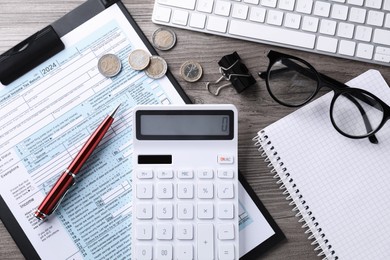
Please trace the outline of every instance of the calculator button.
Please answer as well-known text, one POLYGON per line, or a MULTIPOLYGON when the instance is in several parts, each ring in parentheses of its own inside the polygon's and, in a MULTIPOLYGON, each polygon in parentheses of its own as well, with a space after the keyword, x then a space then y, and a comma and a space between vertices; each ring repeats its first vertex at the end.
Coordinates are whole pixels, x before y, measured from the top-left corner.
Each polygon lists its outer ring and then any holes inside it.
POLYGON ((203 179, 212 179, 214 177, 214 173, 212 169, 200 169, 202 170, 198 170, 198 178, 203 179))
POLYGON ((193 183, 178 183, 177 188, 177 197, 183 199, 192 199, 194 196, 194 187, 193 183))
POLYGON ((213 183, 208 183, 208 182, 206 183, 198 183, 198 198, 205 199, 212 199, 214 196, 214 190, 213 183))
POLYGON ((136 253, 137 255, 137 260, 151 260, 152 258, 152 246, 150 245, 137 245, 136 253))
POLYGON ((161 169, 163 170, 158 170, 157 175, 158 178, 161 179, 172 179, 173 177, 173 170, 171 169, 161 169))
POLYGON ((207 224, 198 224, 197 229, 197 249, 198 259, 207 260, 214 260, 214 228, 213 224, 207 224))
POLYGON ((183 169, 182 170, 178 170, 178 178, 183 179, 192 179, 193 177, 193 170, 183 169))
POLYGON ((191 204, 179 203, 178 206, 177 214, 178 219, 193 219, 193 214, 194 216, 193 209, 193 205, 191 204))
POLYGON ((218 188, 217 195, 218 193, 218 198, 223 199, 229 199, 234 198, 234 188, 233 183, 229 183, 231 182, 227 183, 222 183, 218 184, 218 188))
MULTIPOLYGON (((193 225, 189 223, 184 223, 186 224, 178 224, 177 229, 177 238, 180 240, 192 240, 193 238, 193 225)), ((182 258, 177 258, 180 259, 182 258)))
POLYGON ((218 178, 227 179, 225 178, 232 179, 234 176, 234 170, 230 169, 218 169, 217 174, 218 178))
POLYGON ((218 205, 218 218, 221 219, 233 219, 234 217, 234 204, 232 203, 222 203, 218 205))
POLYGON ((152 224, 137 224, 136 229, 136 235, 137 239, 142 240, 151 240, 152 238, 153 231, 152 230, 152 224))
POLYGON ((137 205, 136 211, 136 215, 137 219, 152 219, 153 217, 153 205, 151 204, 147 204, 141 203, 137 205))
POLYGON ((193 247, 190 243, 190 245, 178 245, 177 248, 177 259, 184 260, 193 260, 193 247))
POLYGON ((199 203, 197 207, 198 215, 198 219, 212 219, 214 218, 214 214, 213 205, 212 203, 199 203))
POLYGON ((173 184, 169 182, 170 183, 158 183, 157 188, 157 197, 163 199, 169 199, 173 198, 173 184))
POLYGON ((218 238, 221 240, 232 240, 235 238, 234 229, 234 224, 222 224, 218 226, 218 238))
POLYGON ((217 160, 218 163, 221 164, 233 164, 234 162, 234 156, 228 155, 218 155, 217 160))
POLYGON ((137 198, 142 199, 149 199, 153 198, 153 184, 151 183, 138 183, 136 186, 136 190, 137 198))
POLYGON ((172 219, 173 217, 173 205, 168 203, 159 203, 158 205, 157 203, 156 209, 157 213, 156 214, 158 219, 172 219))
POLYGON ((140 179, 152 179, 153 177, 153 171, 150 169, 141 169, 137 170, 137 178, 140 179))
POLYGON ((217 259, 222 260, 234 260, 235 258, 235 249, 233 244, 220 244, 219 247, 219 253, 218 251, 219 258, 217 259))
POLYGON ((157 239, 162 240, 172 240, 173 230, 172 224, 165 224, 159 223, 161 224, 157 224, 157 228, 156 235, 157 239))
POLYGON ((156 259, 161 260, 172 260, 173 253, 172 252, 172 245, 159 245, 158 247, 157 245, 156 255, 156 259))

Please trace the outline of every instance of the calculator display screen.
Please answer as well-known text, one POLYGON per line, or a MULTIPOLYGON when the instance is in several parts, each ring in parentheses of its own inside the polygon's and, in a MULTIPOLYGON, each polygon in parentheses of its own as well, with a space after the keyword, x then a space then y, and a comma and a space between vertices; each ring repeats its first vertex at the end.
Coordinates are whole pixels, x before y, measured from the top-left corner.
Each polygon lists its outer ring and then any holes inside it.
POLYGON ((154 111, 148 110, 137 111, 136 118, 136 123, 138 127, 137 132, 137 139, 142 140, 210 140, 228 140, 233 139, 233 135, 234 131, 233 126, 233 112, 229 110, 191 110, 187 111, 171 110, 158 110, 154 111))

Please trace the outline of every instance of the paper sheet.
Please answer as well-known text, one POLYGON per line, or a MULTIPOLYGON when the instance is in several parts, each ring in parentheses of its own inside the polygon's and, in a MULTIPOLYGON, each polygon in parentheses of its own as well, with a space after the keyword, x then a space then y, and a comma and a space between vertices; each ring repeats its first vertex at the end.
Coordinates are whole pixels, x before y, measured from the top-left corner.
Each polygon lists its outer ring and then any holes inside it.
MULTIPOLYGON (((127 63, 127 57, 131 50, 139 48, 147 49, 116 4, 62 37, 66 49, 8 86, 0 86, 0 193, 39 255, 43 259, 130 259, 131 233, 131 181, 132 127, 131 108, 137 104, 180 104, 184 103, 168 79, 152 80, 143 73, 131 70, 127 63), (78 176, 77 183, 67 195, 54 215, 42 223, 33 217, 34 212, 56 180, 103 118, 120 103, 122 104, 113 125, 78 176), (122 72, 113 79, 104 78, 97 70, 98 57, 106 53, 113 53, 119 56, 122 62, 122 72)), ((247 243, 246 249, 251 249, 265 239, 268 234, 258 237, 259 229, 267 230, 267 223, 254 221, 263 217, 241 186, 243 202, 240 211, 240 232, 252 233, 253 237, 244 241, 253 241, 254 245, 247 243), (259 224, 254 228, 248 226, 259 224)), ((247 251, 240 250, 241 255, 247 251)))

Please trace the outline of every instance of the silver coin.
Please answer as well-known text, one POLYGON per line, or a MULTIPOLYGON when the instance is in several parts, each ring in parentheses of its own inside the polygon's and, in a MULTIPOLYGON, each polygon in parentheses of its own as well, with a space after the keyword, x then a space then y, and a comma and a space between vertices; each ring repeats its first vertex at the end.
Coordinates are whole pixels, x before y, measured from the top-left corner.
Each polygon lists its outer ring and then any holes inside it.
POLYGON ((140 49, 136 49, 129 54, 129 58, 128 59, 130 67, 135 70, 142 70, 146 68, 149 65, 150 61, 150 57, 149 53, 144 50, 140 49))
POLYGON ((180 73, 184 80, 188 81, 189 82, 194 82, 198 81, 201 77, 203 73, 202 67, 198 62, 192 61, 190 60, 183 63, 180 69, 180 73))
POLYGON ((174 47, 175 43, 176 45, 176 40, 177 40, 175 32, 170 29, 166 28, 160 28, 155 31, 154 32, 152 38, 152 42, 155 47, 160 50, 169 50, 174 47))
POLYGON ((163 77, 166 73, 168 68, 167 64, 165 60, 159 56, 151 56, 150 59, 150 63, 148 67, 146 68, 145 72, 147 76, 154 79, 158 79, 163 77))
POLYGON ((98 69, 101 74, 106 77, 113 77, 117 75, 120 71, 122 66, 119 57, 113 54, 104 54, 98 61, 98 69))

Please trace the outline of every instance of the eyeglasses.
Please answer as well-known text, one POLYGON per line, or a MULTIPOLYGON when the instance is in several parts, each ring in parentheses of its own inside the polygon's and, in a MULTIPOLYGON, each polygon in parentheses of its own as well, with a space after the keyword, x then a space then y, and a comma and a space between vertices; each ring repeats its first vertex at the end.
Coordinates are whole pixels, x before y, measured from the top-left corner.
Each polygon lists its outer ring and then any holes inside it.
POLYGON ((371 93, 362 89, 352 88, 338 81, 318 72, 314 67, 304 60, 296 57, 271 50, 268 54, 269 61, 269 65, 266 72, 258 72, 260 78, 265 79, 268 91, 273 99, 284 106, 293 107, 303 106, 312 100, 319 92, 322 87, 328 87, 335 92, 330 105, 330 115, 331 121, 335 129, 341 134, 347 137, 356 139, 368 137, 371 143, 378 143, 375 133, 381 128, 390 117, 390 107, 377 97, 371 93))

